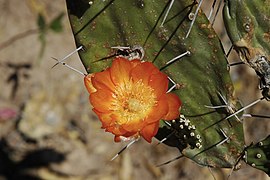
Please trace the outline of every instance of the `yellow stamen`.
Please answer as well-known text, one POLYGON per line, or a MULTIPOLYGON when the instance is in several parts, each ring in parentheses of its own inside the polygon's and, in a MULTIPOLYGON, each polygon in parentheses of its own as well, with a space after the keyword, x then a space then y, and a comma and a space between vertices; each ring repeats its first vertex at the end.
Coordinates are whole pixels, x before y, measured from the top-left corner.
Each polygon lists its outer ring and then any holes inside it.
POLYGON ((122 84, 117 85, 117 87, 114 93, 113 98, 114 96, 114 100, 112 103, 112 108, 111 110, 118 114, 120 118, 115 122, 120 125, 127 123, 131 121, 143 121, 148 115, 152 109, 156 104, 156 97, 154 93, 153 94, 153 90, 150 86, 146 85, 140 80, 134 83, 131 78, 130 81, 122 84))

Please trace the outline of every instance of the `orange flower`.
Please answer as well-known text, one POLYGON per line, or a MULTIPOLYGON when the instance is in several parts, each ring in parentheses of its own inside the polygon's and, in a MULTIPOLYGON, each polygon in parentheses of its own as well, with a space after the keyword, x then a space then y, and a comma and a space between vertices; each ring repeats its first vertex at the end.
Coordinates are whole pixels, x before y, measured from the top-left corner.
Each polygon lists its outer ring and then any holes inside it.
POLYGON ((84 79, 85 85, 90 95, 89 99, 93 107, 93 111, 97 114, 102 124, 102 128, 115 135, 115 141, 118 142, 123 139, 139 138, 141 135, 146 141, 151 142, 152 137, 156 135, 159 127, 159 122, 161 119, 166 120, 172 120, 178 117, 181 103, 177 95, 170 93, 166 93, 168 86, 168 77, 157 69, 151 62, 143 62, 137 59, 129 61, 128 59, 118 57, 113 60, 111 67, 101 72, 87 75, 84 79))

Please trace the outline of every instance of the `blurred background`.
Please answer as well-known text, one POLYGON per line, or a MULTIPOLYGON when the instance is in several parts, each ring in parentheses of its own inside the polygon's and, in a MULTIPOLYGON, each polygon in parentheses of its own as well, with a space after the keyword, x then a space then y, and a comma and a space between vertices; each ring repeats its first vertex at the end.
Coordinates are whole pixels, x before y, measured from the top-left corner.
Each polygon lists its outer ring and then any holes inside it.
MULTIPOLYGON (((177 149, 166 146, 162 144, 158 145, 157 139, 150 145, 144 141, 137 142, 113 161, 109 160, 126 144, 114 143, 112 135, 100 129, 101 124, 92 112, 88 99, 88 94, 84 86, 82 76, 61 65, 51 68, 55 63, 52 57, 60 59, 75 50, 75 44, 69 23, 64 0, 55 1, 31 0, 20 1, 16 0, 0 0, 0 118, 0 180, 11 179, 49 179, 53 180, 64 179, 98 179, 102 180, 117 179, 130 180, 147 179, 226 179, 231 169, 209 169, 205 167, 201 167, 188 159, 184 158, 158 168, 157 165, 179 156, 177 149)), ((244 106, 261 96, 258 86, 258 79, 254 71, 245 65, 231 67, 231 75, 235 85, 236 93, 244 106)), ((250 118, 243 121, 246 133, 246 144, 257 142, 270 134, 270 119, 262 119, 250 118)), ((230 179, 269 179, 267 175, 242 163, 242 168, 238 171, 232 173, 230 179)), ((226 51, 230 48, 230 44, 225 32, 220 11, 214 26, 223 42, 226 51)), ((264 101, 247 110, 252 114, 270 115, 270 103, 264 101)), ((85 72, 77 53, 68 60, 69 65, 85 72)), ((210 9, 211 0, 204 2, 204 10, 208 13, 210 9)), ((231 63, 239 60, 234 52, 230 56, 231 63)))

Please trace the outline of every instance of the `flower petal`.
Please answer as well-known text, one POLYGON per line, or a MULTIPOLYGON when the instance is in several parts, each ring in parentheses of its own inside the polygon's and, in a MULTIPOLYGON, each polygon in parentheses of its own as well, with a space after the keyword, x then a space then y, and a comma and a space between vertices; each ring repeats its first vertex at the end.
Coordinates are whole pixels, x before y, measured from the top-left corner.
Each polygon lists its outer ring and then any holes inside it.
POLYGON ((114 126, 110 126, 105 128, 106 132, 110 132, 115 135, 118 136, 124 136, 122 135, 127 133, 128 132, 121 127, 122 126, 112 125, 114 126))
POLYGON ((143 124, 142 120, 130 120, 132 121, 128 122, 127 123, 122 125, 123 128, 128 131, 135 132, 133 131, 137 132, 139 131, 143 128, 143 124))
POLYGON ((94 89, 102 89, 106 88, 113 92, 115 88, 115 86, 112 81, 111 79, 110 72, 110 68, 107 69, 102 72, 95 73, 93 77, 91 78, 93 86, 96 88, 94 89))
POLYGON ((131 70, 131 74, 130 74, 134 82, 136 82, 140 80, 142 80, 145 85, 148 85, 149 80, 150 76, 154 73, 158 73, 159 70, 151 63, 149 62, 144 62, 140 64, 139 64, 131 70))
POLYGON ((121 140, 121 136, 115 136, 114 139, 115 142, 121 142, 122 138, 121 140))
POLYGON ((144 127, 140 132, 141 136, 148 142, 151 143, 153 137, 157 134, 159 127, 159 120, 158 122, 150 124, 144 127))
POLYGON ((99 89, 99 90, 95 92, 90 94, 89 98, 90 102, 94 108, 100 112, 109 112, 111 107, 111 102, 113 101, 112 92, 106 89, 99 89))
POLYGON ((124 58, 119 57, 114 60, 113 60, 111 68, 110 67, 111 78, 114 84, 117 85, 124 83, 125 85, 130 79, 130 71, 132 67, 131 62, 128 60, 124 58))
POLYGON ((146 119, 145 118, 144 124, 148 124, 153 123, 162 119, 162 117, 166 115, 167 114, 169 109, 168 102, 166 98, 166 94, 164 94, 157 103, 157 104, 152 110, 146 119))
POLYGON ((92 84, 92 76, 93 78, 94 74, 88 74, 88 75, 84 77, 84 83, 86 88, 89 93, 90 94, 94 92, 96 92, 96 90, 92 84))
POLYGON ((113 113, 109 112, 111 113, 102 113, 97 110, 94 108, 93 107, 93 111, 97 114, 99 118, 102 123, 102 127, 100 127, 104 129, 108 132, 110 132, 114 134, 115 135, 119 135, 123 136, 121 135, 128 133, 127 131, 120 126, 115 123, 116 121, 116 117, 113 113))
POLYGON ((133 68, 139 64, 143 63, 142 62, 142 61, 138 59, 135 59, 130 61, 132 68, 133 68))
POLYGON ((168 82, 169 84, 168 80, 167 75, 166 75, 163 73, 159 72, 159 73, 151 75, 149 82, 149 84, 154 90, 155 95, 156 94, 158 100, 163 94, 165 94, 167 92, 168 86, 168 82))
POLYGON ((168 103, 169 108, 168 113, 161 119, 168 120, 172 120, 178 118, 180 114, 180 108, 182 103, 181 102, 179 98, 176 94, 170 93, 168 94, 166 94, 166 96, 168 103))
POLYGON ((100 112, 94 108, 92 110, 96 113, 98 117, 102 124, 102 128, 107 128, 105 127, 112 126, 115 122, 115 118, 114 120, 113 116, 111 112, 108 113, 104 113, 100 112))
POLYGON ((138 132, 128 132, 120 136, 115 136, 114 141, 116 142, 120 142, 124 140, 124 141, 128 141, 134 138, 138 138, 139 136, 138 132))

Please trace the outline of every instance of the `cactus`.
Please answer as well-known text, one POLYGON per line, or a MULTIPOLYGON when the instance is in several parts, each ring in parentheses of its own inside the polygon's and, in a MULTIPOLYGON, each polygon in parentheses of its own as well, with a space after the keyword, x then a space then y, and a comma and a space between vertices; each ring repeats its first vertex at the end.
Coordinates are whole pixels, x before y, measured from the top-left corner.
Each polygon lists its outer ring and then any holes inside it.
MULTIPOLYGON (((270 100, 270 49, 269 42, 270 38, 269 30, 270 26, 269 22, 270 14, 270 0, 249 1, 239 0, 241 1, 226 0, 225 5, 223 11, 223 16, 226 29, 234 48, 239 55, 240 59, 254 69, 260 80, 260 88, 262 91, 263 99, 270 100)), ((255 168, 262 170, 270 176, 269 163, 269 156, 270 148, 269 144, 270 136, 269 136, 264 140, 256 144, 248 146, 244 152, 245 153, 244 158, 245 162, 255 168)))
POLYGON ((235 49, 238 53, 242 61, 246 63, 255 70, 260 79, 260 88, 262 89, 262 93, 265 99, 269 100, 270 98, 270 48, 269 44, 270 40, 270 35, 269 31, 270 25, 269 21, 270 17, 270 0, 247 1, 243 0, 238 1, 232 0, 227 0, 224 7, 223 12, 225 25, 226 29, 235 49))
MULTIPOLYGON (((168 123, 162 120, 156 138, 162 140, 166 139, 165 144, 178 148, 183 155, 191 159, 200 165, 212 167, 230 168, 235 166, 244 149, 244 136, 242 124, 234 112, 241 107, 234 95, 234 89, 228 71, 228 65, 220 41, 208 20, 201 10, 197 11, 198 4, 194 1, 190 0, 168 1, 155 1, 151 2, 143 1, 120 1, 114 0, 108 1, 79 1, 67 0, 67 7, 72 28, 77 46, 83 46, 84 50, 79 52, 80 57, 88 73, 94 73, 102 71, 110 66, 115 56, 124 56, 128 57, 132 54, 138 55, 142 60, 151 62, 170 77, 174 93, 178 95, 183 102, 180 118, 168 123), (194 22, 194 14, 198 16, 194 22), (194 23, 191 30, 191 23, 194 23), (117 50, 111 47, 118 47, 117 50)), ((235 22, 227 21, 227 31, 234 30, 229 34, 233 42, 238 42, 239 39, 235 38, 235 22)), ((260 78, 266 80, 268 76, 264 75, 260 78)), ((228 4, 226 4, 224 10, 228 9, 228 4)), ((269 52, 266 48, 265 55, 269 52)))
POLYGON ((254 145, 251 145, 246 148, 244 158, 245 162, 255 168, 262 170, 268 174, 270 177, 270 136, 268 136, 268 137, 254 145))

